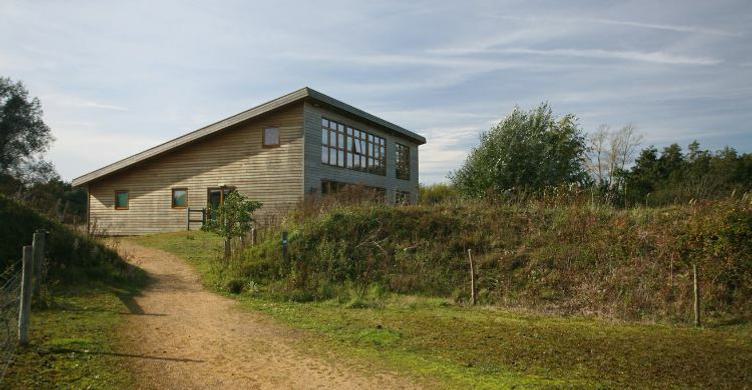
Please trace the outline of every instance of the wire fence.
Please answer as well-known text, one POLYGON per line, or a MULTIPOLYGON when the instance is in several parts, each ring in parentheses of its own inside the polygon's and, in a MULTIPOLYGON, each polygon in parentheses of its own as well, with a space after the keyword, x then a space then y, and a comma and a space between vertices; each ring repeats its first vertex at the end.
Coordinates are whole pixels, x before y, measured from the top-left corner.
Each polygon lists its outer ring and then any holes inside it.
POLYGON ((18 343, 18 324, 20 300, 22 272, 22 262, 18 261, 8 267, 0 275, 0 282, 3 286, 0 290, 0 382, 1 384, 8 368, 13 360, 18 343))

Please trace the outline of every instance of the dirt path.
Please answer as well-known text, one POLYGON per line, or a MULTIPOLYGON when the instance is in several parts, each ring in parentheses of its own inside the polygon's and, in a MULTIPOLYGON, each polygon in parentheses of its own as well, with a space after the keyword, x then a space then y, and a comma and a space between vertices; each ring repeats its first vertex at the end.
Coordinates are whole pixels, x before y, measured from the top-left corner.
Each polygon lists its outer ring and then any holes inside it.
POLYGON ((390 373, 373 374, 367 367, 341 363, 326 359, 309 356, 292 347, 302 334, 276 324, 261 314, 241 310, 235 301, 207 291, 203 288, 195 271, 179 258, 159 250, 147 248, 126 241, 121 244, 121 249, 133 263, 146 270, 155 281, 142 294, 125 303, 133 314, 127 320, 124 333, 125 353, 134 356, 130 361, 142 388, 176 389, 199 388, 249 389, 286 388, 302 389, 319 388, 413 388, 413 384, 390 373))

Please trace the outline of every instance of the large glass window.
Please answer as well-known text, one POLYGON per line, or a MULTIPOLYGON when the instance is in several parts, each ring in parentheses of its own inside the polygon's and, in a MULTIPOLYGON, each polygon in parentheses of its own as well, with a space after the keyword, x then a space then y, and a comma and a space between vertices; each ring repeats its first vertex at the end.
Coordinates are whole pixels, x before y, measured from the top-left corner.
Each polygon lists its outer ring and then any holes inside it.
POLYGON ((127 210, 129 207, 129 191, 120 190, 115 192, 115 209, 120 210, 127 210))
POLYGON ((375 135, 322 117, 322 128, 321 132, 322 146, 321 161, 325 164, 381 175, 386 175, 386 142, 384 138, 375 135))
POLYGON ((410 151, 409 147, 401 144, 397 143, 395 147, 396 157, 395 161, 396 177, 399 179, 410 180, 410 151))
POLYGON ((339 196, 342 201, 373 201, 384 202, 386 199, 386 188, 346 183, 329 180, 321 180, 321 191, 322 195, 327 196, 335 195, 339 196))

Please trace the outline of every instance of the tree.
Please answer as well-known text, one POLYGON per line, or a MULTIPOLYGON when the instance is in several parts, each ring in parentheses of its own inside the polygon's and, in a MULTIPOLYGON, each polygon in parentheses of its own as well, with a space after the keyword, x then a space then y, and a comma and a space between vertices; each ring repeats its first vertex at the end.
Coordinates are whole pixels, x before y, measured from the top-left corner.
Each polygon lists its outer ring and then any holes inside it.
POLYGON ((225 251, 224 256, 226 261, 230 256, 230 243, 232 238, 245 236, 249 232, 253 225, 253 213, 262 206, 261 202, 249 200, 247 197, 235 191, 231 191, 224 199, 224 203, 214 210, 208 210, 208 214, 211 215, 202 229, 213 232, 221 236, 225 239, 225 251))
POLYGON ((37 98, 30 98, 25 86, 20 82, 14 82, 7 78, 0 77, 0 174, 18 176, 19 172, 23 172, 25 168, 39 166, 33 160, 36 155, 47 150, 53 138, 49 127, 43 122, 41 104, 37 98))
POLYGON ((752 154, 739 154, 735 149, 728 147, 715 152, 701 149, 698 142, 694 141, 687 148, 687 153, 683 153, 680 145, 674 144, 665 147, 659 154, 657 149, 652 146, 642 151, 630 171, 624 172, 628 193, 628 200, 633 203, 641 203, 657 205, 688 201, 692 199, 710 199, 726 197, 734 191, 741 193, 752 189, 752 154))
POLYGON ((570 114, 560 117, 555 117, 548 103, 543 103, 527 112, 516 108, 503 120, 487 132, 481 133, 479 146, 473 149, 461 168, 450 174, 451 181, 462 195, 470 197, 483 197, 490 193, 499 194, 520 191, 538 191, 548 187, 564 184, 585 183, 588 178, 584 168, 586 146, 585 139, 574 115, 570 114))
POLYGON ((608 125, 604 124, 588 137, 589 144, 588 151, 588 169, 596 185, 601 189, 612 190, 619 188, 621 183, 619 182, 620 174, 625 171, 626 166, 634 160, 637 149, 641 142, 642 136, 637 134, 634 126, 629 124, 616 131, 611 131, 608 125))

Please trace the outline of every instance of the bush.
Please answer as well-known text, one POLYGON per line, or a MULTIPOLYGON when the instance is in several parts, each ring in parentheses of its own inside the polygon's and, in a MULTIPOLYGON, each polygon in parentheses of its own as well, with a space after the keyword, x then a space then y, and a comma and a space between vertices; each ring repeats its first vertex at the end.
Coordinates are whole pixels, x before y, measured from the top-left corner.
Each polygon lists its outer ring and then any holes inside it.
POLYGON ((98 278, 102 278, 120 275, 126 275, 131 272, 132 268, 120 258, 116 251, 103 245, 97 241, 74 231, 59 223, 51 220, 22 204, 0 195, 0 262, 0 266, 3 270, 21 258, 22 249, 23 245, 30 245, 35 231, 42 229, 48 232, 45 248, 45 256, 47 260, 47 277, 55 280, 70 281, 75 280, 83 275, 98 278))
POLYGON ((246 284, 245 280, 235 278, 237 279, 232 279, 228 281, 225 285, 225 290, 232 294, 238 294, 242 293, 244 289, 246 284))
POLYGON ((285 300, 318 300, 336 297, 353 307, 369 306, 390 292, 447 297, 463 302, 467 300, 468 274, 466 250, 472 247, 476 264, 479 302, 572 314, 595 314, 611 318, 661 320, 686 320, 692 316, 691 264, 697 263, 700 269, 703 310, 712 317, 748 317, 752 310, 752 207, 748 200, 729 200, 663 208, 621 210, 605 206, 593 207, 587 204, 573 204, 557 207, 533 202, 526 206, 464 201, 440 205, 387 208, 370 205, 338 208, 302 222, 290 223, 289 264, 281 258, 278 240, 272 239, 246 251, 241 276, 259 281, 285 300))

